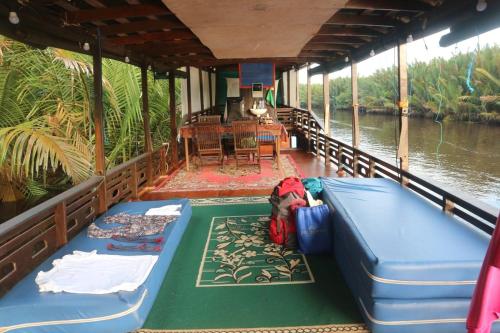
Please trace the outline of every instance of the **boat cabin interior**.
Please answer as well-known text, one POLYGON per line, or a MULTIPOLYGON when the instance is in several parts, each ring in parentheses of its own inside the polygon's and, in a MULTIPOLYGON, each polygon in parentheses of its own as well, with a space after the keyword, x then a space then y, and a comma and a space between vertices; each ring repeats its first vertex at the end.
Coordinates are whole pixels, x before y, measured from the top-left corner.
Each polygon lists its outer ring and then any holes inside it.
MULTIPOLYGON (((498 311, 480 312, 481 296, 488 295, 481 269, 497 245, 492 241, 499 210, 478 201, 471 195, 451 191, 411 173, 408 145, 408 107, 407 41, 424 37, 450 27, 439 43, 444 47, 500 26, 500 0, 309 0, 216 0, 5 0, 0 3, 0 34, 39 49, 53 47, 89 55, 93 58, 92 119, 94 161, 93 177, 0 224, 0 332, 197 332, 299 333, 352 332, 397 333, 418 332, 489 332, 489 328, 474 325, 487 322, 492 332, 499 332, 498 311), (357 64, 374 54, 395 47, 397 51, 399 141, 396 164, 387 162, 360 148, 357 64), (103 58, 118 60, 141 68, 143 147, 136 157, 110 168, 106 158, 105 106, 103 102, 103 58), (351 67, 352 107, 352 142, 338 141, 330 129, 330 94, 328 73, 351 67), (150 129, 148 77, 152 72, 156 80, 168 80, 168 142, 154 147, 150 129), (323 75, 323 120, 311 110, 311 76, 323 75), (298 70, 307 68, 307 107, 301 108, 298 70)), ((500 283, 499 274, 489 279, 489 284, 500 283)))

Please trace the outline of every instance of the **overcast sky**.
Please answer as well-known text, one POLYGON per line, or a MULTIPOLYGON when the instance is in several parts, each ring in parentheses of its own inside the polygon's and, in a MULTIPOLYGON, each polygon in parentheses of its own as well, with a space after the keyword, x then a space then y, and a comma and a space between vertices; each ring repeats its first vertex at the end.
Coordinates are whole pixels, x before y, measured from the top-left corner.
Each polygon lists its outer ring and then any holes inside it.
MULTIPOLYGON (((448 29, 421 39, 415 41, 409 44, 407 48, 407 59, 409 64, 417 61, 428 61, 436 57, 442 57, 447 59, 460 52, 464 53, 469 51, 473 51, 477 47, 478 41, 480 46, 500 44, 500 28, 463 41, 445 48, 439 46, 439 38, 450 31, 448 29)), ((358 76, 367 76, 379 69, 392 66, 397 55, 394 49, 390 49, 374 56, 358 64, 358 76)), ((350 77, 350 67, 347 67, 342 70, 330 74, 330 78, 341 77, 350 77)), ((307 83, 306 69, 302 69, 299 74, 299 82, 305 84, 307 83)), ((312 78, 312 83, 322 83, 322 75, 317 75, 312 78)))

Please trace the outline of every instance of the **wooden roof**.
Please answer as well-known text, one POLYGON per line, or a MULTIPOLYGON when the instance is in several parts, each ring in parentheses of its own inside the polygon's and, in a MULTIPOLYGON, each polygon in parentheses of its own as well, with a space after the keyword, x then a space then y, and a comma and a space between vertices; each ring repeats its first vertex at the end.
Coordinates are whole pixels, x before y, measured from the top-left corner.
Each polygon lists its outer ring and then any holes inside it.
POLYGON ((187 65, 205 67, 233 64, 245 61, 272 61, 284 69, 314 62, 321 64, 314 71, 318 73, 335 69, 345 66, 344 57, 360 60, 367 57, 371 49, 378 51, 391 47, 411 34, 417 38, 454 25, 462 27, 472 22, 479 24, 484 21, 480 16, 498 16, 499 0, 488 0, 488 10, 479 14, 475 9, 477 0, 416 0, 412 1, 394 0, 350 0, 327 21, 295 57, 279 57, 264 59, 217 59, 208 47, 159 0, 5 0, 0 3, 0 18, 0 34, 40 47, 52 46, 90 54, 98 33, 102 39, 103 56, 123 61, 127 55, 132 63, 138 65, 152 65, 156 71, 168 71, 187 65), (17 11, 20 21, 17 26, 7 21, 8 11, 17 11), (84 51, 82 47, 85 42, 91 43, 91 51, 84 51))

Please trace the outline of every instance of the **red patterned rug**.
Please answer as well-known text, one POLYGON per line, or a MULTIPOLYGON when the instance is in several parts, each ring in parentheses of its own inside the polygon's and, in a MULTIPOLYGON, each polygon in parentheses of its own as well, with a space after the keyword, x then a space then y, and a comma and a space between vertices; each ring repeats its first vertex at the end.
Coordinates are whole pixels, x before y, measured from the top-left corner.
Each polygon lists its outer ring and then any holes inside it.
POLYGON ((257 165, 246 165, 242 163, 236 169, 236 162, 232 157, 224 161, 224 167, 214 164, 201 166, 197 157, 192 158, 192 162, 190 166, 190 171, 186 171, 185 167, 178 170, 171 175, 154 190, 157 191, 196 191, 227 190, 272 189, 276 185, 285 177, 292 176, 302 177, 302 173, 292 157, 286 154, 282 154, 280 159, 281 163, 281 170, 279 170, 276 160, 261 160, 261 173, 257 165))

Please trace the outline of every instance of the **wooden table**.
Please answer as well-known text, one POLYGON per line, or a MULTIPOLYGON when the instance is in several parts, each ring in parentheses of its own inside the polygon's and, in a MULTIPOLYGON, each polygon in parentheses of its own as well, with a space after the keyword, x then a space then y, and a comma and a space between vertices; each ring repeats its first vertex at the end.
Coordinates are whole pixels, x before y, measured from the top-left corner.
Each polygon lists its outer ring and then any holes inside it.
MULTIPOLYGON (((287 133, 285 127, 281 124, 262 124, 258 126, 258 132, 265 132, 265 134, 269 134, 274 137, 275 145, 277 155, 277 159, 278 167, 281 168, 280 157, 280 152, 281 140, 287 140, 287 133)), ((184 140, 184 146, 186 161, 186 168, 188 172, 190 168, 189 165, 189 147, 188 142, 189 138, 193 138, 195 134, 195 130, 193 125, 188 125, 180 127, 180 135, 184 140)), ((220 126, 221 134, 232 134, 233 132, 232 126, 229 124, 223 124, 220 126)))

